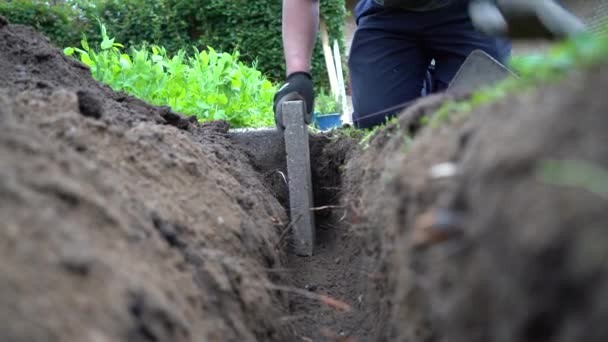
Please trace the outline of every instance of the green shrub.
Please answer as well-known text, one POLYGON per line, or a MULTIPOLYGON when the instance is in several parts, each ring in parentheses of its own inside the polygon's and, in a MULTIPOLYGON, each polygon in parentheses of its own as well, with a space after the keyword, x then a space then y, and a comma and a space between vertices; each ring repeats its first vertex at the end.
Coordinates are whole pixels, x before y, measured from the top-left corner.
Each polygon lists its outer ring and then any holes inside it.
POLYGON ((131 48, 129 55, 121 52, 123 46, 108 37, 104 25, 101 29, 102 41, 98 50, 91 48, 85 36, 81 43, 82 48, 67 48, 63 51, 68 55, 78 53, 81 61, 90 67, 94 78, 109 85, 116 90, 122 90, 153 104, 171 106, 173 110, 189 115, 194 115, 201 121, 217 120, 221 119, 226 120, 234 127, 251 127, 272 126, 274 123, 272 111, 272 99, 276 89, 260 72, 239 62, 239 53, 219 53, 211 48, 201 52, 196 49, 192 57, 187 57, 184 50, 179 51, 172 57, 168 57, 165 49, 157 46, 131 48))
MULTIPOLYGON (((131 39, 129 31, 125 37, 121 28, 109 26, 113 31, 119 28, 118 37, 126 41, 145 41, 170 47, 176 46, 173 42, 177 39, 190 39, 189 43, 199 47, 212 46, 223 51, 241 51, 243 60, 249 63, 257 63, 258 68, 275 82, 283 81, 285 73, 281 33, 281 1, 271 0, 234 0, 230 1, 220 0, 157 0, 151 1, 130 0, 119 2, 126 7, 132 2, 140 3, 134 9, 129 11, 133 16, 145 18, 136 20, 141 27, 145 27, 144 32, 156 32, 159 24, 152 20, 145 19, 150 7, 159 2, 173 11, 166 18, 165 22, 172 22, 171 26, 164 29, 167 39, 155 40, 152 34, 131 39), (188 34, 187 38, 183 37, 184 33, 188 34)), ((326 22, 330 36, 334 38, 338 37, 342 45, 343 27, 346 13, 343 0, 321 0, 321 8, 322 16, 326 22)), ((329 84, 320 42, 318 42, 313 56, 313 68, 317 85, 325 87, 329 84)), ((115 22, 109 15, 118 11, 103 12, 102 22, 115 22)))
MULTIPOLYGON (((115 36, 117 40, 122 42, 128 47, 140 47, 145 44, 149 45, 153 44, 165 47, 170 55, 182 49, 192 46, 194 42, 190 38, 186 15, 180 14, 179 9, 166 0, 102 0, 100 1, 80 1, 78 5, 90 21, 94 22, 98 19, 102 21, 115 36)), ((100 41, 101 38, 95 24, 85 32, 92 41, 100 41)))
POLYGON ((59 46, 73 45, 78 41, 82 31, 87 29, 87 22, 81 19, 78 11, 67 4, 63 4, 52 6, 43 1, 29 0, 14 0, 10 1, 0 1, 0 15, 5 16, 12 24, 19 24, 28 25, 50 37, 53 42, 59 46))
MULTIPOLYGON (((77 46, 81 33, 86 33, 91 42, 99 42, 101 38, 97 30, 96 19, 100 19, 116 37, 128 47, 140 47, 144 43, 164 46, 170 56, 178 51, 193 46, 203 49, 207 46, 212 46, 221 51, 240 51, 242 60, 248 64, 256 63, 259 70, 276 82, 283 81, 285 74, 281 35, 281 1, 273 0, 101 0, 64 0, 65 4, 50 6, 45 0, 15 0, 4 2, 0 0, 0 13, 13 22, 31 25, 51 38, 57 46, 77 46)), ((346 12, 343 0, 320 0, 321 11, 332 40, 338 38, 342 45, 343 28, 346 12)), ((327 88, 329 84, 321 47, 318 41, 313 58, 313 70, 317 87, 327 88)))
POLYGON ((321 114, 330 114, 342 112, 341 111, 340 105, 331 94, 327 94, 323 91, 316 95, 315 104, 315 111, 321 114))

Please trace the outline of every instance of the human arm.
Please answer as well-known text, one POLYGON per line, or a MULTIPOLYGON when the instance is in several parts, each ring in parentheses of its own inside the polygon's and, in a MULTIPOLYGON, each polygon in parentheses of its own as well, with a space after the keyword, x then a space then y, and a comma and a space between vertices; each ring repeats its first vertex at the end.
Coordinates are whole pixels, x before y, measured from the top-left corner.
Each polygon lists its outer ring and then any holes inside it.
POLYGON ((283 0, 282 30, 284 53, 287 69, 287 75, 297 72, 305 72, 310 73, 311 69, 311 58, 319 23, 319 4, 318 0, 283 0))
POLYGON ((274 104, 275 120, 279 128, 283 128, 281 106, 284 101, 303 100, 306 104, 306 123, 310 123, 314 106, 314 93, 311 72, 311 58, 318 29, 319 17, 319 0, 283 0, 282 31, 283 43, 287 74, 287 80, 274 96, 274 104))

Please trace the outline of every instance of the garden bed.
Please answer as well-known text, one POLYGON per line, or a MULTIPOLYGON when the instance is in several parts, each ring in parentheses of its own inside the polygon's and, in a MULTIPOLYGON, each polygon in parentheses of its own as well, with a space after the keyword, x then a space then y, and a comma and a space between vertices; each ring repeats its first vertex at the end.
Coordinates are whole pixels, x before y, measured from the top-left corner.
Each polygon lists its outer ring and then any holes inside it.
POLYGON ((608 332, 603 323, 608 314, 606 307, 607 194, 608 143, 605 89, 608 83, 605 65, 573 73, 560 83, 482 106, 456 120, 432 127, 421 125, 420 116, 434 113, 447 96, 425 98, 400 116, 399 120, 361 145, 352 130, 312 137, 311 149, 318 234, 317 254, 309 259, 289 255, 289 222, 283 185, 274 186, 226 136, 227 123, 215 122, 201 125, 166 108, 152 106, 94 81, 87 67, 68 57, 31 29, 7 24, 0 18, 0 320, 0 341, 571 341, 604 341, 608 332))

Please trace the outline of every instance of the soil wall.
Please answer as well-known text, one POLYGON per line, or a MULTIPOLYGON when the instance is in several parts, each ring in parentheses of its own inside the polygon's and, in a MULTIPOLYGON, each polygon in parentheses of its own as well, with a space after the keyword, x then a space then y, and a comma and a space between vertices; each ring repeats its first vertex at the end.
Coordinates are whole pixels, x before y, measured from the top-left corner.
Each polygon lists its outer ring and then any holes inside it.
POLYGON ((280 234, 287 221, 285 210, 261 183, 246 158, 223 137, 228 125, 201 126, 163 108, 151 106, 124 94, 114 92, 93 80, 88 69, 49 45, 45 38, 26 27, 9 25, 0 17, 0 323, 0 341, 284 341, 289 339, 288 325, 278 320, 285 313, 286 299, 271 284, 281 281, 283 253, 277 246, 280 234))
POLYGON ((419 125, 419 117, 434 112, 446 98, 442 95, 422 100, 401 115, 399 122, 374 138, 369 147, 347 163, 345 182, 352 186, 345 199, 362 219, 356 230, 378 245, 381 275, 383 323, 377 341, 605 341, 608 330, 602 322, 608 315, 604 299, 608 293, 607 253, 608 239, 608 204, 605 193, 599 193, 608 169, 607 98, 601 94, 608 85, 608 70, 605 64, 580 72, 574 72, 558 85, 546 86, 480 108, 455 122, 434 128, 419 125))

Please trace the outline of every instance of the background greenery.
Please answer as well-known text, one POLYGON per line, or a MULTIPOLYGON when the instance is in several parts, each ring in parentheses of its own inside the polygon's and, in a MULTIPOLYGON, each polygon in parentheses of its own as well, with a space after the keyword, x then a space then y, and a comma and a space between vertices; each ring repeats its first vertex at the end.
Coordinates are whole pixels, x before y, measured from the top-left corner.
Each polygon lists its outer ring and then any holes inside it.
POLYGON ((276 88, 259 71, 240 62, 238 53, 218 53, 213 48, 203 51, 195 51, 194 56, 187 57, 184 51, 180 50, 171 57, 167 56, 165 48, 154 45, 140 48, 131 47, 128 52, 123 51, 124 46, 109 36, 104 25, 100 25, 101 42, 98 46, 90 45, 86 38, 81 39, 80 47, 66 47, 63 52, 68 55, 77 54, 81 61, 90 67, 94 79, 109 85, 114 89, 124 91, 152 104, 169 106, 174 110, 183 114, 196 116, 199 121, 224 120, 228 121, 232 127, 268 127, 274 125, 274 117, 272 113, 272 101, 276 88))
MULTIPOLYGON (((284 78, 284 64, 280 31, 281 23, 281 1, 274 0, 80 0, 5 0, 0 3, 0 15, 7 17, 10 22, 30 25, 44 33, 59 47, 78 46, 82 33, 86 33, 89 41, 96 43, 101 41, 96 19, 100 19, 107 27, 108 32, 127 47, 132 46, 139 47, 144 43, 154 44, 165 47, 169 56, 181 49, 186 49, 187 53, 191 53, 191 46, 203 49, 210 46, 219 51, 231 52, 239 51, 241 59, 246 63, 253 64, 274 82, 281 82, 284 78)), ((322 16, 326 23, 331 38, 342 42, 344 20, 346 13, 343 0, 320 0, 322 16)), ((313 71, 318 86, 327 88, 328 81, 319 38, 313 60, 313 71)))

